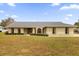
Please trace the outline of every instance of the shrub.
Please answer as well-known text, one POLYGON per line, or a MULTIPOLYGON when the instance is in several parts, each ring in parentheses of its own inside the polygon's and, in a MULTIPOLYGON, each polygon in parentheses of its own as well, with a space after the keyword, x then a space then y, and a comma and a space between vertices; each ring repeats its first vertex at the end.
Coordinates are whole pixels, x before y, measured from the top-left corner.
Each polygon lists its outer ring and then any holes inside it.
POLYGON ((23 33, 10 33, 6 32, 5 34, 10 35, 23 35, 23 33))
POLYGON ((2 32, 1 30, 0 32, 2 32))
POLYGON ((48 34, 31 34, 29 35, 41 36, 48 36, 48 34))

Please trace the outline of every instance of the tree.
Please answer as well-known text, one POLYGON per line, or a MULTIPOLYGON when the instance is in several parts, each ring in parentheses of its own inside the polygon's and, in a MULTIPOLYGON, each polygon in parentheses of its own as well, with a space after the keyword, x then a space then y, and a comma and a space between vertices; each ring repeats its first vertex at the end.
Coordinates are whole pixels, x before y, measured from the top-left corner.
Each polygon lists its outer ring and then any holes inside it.
POLYGON ((74 23, 76 24, 73 24, 79 27, 79 18, 77 22, 74 23))
POLYGON ((8 19, 3 19, 1 22, 1 26, 5 27, 6 26, 14 22, 14 19, 10 17, 6 18, 8 19))

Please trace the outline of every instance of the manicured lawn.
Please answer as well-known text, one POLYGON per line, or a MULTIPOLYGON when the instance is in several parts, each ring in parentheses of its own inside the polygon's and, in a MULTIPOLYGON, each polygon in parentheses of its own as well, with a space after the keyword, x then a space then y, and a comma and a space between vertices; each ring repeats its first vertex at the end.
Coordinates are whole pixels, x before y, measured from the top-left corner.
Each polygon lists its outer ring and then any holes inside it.
POLYGON ((39 55, 44 56, 52 56, 50 55, 54 56, 58 55, 56 56, 60 56, 63 55, 61 56, 69 55, 67 56, 74 55, 72 56, 78 55, 79 57, 79 38, 77 37, 78 38, 74 37, 61 37, 63 38, 59 37, 55 38, 56 37, 51 37, 37 36, 32 36, 18 35, 4 35, 4 33, 0 33, 0 55, 13 55, 13 56, 17 55, 18 57, 18 55, 25 56, 29 56, 27 55, 33 56, 31 55, 36 56, 41 56, 39 55))

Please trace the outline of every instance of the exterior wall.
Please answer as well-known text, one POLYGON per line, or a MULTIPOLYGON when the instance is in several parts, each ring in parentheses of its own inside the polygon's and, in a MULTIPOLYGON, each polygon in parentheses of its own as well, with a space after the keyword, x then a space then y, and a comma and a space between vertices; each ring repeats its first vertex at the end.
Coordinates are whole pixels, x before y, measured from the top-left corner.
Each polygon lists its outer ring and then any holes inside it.
POLYGON ((74 32, 74 28, 69 28, 69 34, 65 34, 65 27, 63 28, 56 28, 56 33, 55 34, 51 33, 53 32, 52 28, 46 28, 46 34, 48 34, 50 36, 70 36, 68 35, 73 36, 74 32))
POLYGON ((11 34, 11 29, 10 28, 7 29, 9 34, 10 32, 11 34))
POLYGON ((14 33, 18 33, 18 29, 16 28, 14 28, 14 33))
POLYGON ((56 28, 56 34, 65 34, 65 28, 56 28))
POLYGON ((32 31, 32 33, 35 33, 35 28, 33 28, 32 31))
POLYGON ((73 36, 74 32, 74 28, 69 28, 69 34, 72 34, 73 36))
POLYGON ((51 35, 52 35, 52 28, 46 28, 46 34, 51 35))

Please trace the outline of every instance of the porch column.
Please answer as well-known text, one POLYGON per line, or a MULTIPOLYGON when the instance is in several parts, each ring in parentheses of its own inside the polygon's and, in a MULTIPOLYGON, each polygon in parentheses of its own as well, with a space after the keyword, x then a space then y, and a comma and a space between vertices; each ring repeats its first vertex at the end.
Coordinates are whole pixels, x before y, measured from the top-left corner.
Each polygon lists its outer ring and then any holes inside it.
POLYGON ((23 32, 24 34, 24 29, 23 28, 20 29, 22 34, 23 32))
POLYGON ((74 34, 74 28, 69 28, 69 34, 72 35, 74 34))
POLYGON ((41 28, 41 34, 43 34, 43 28, 41 28))
POLYGON ((14 33, 18 33, 18 29, 16 28, 14 28, 14 33))
POLYGON ((33 28, 32 32, 34 35, 35 31, 35 28, 33 28))

